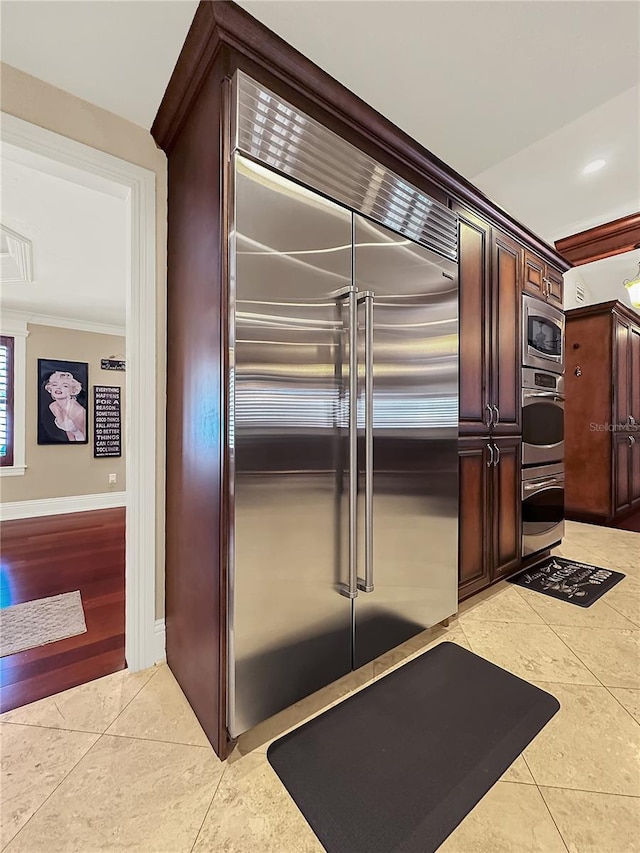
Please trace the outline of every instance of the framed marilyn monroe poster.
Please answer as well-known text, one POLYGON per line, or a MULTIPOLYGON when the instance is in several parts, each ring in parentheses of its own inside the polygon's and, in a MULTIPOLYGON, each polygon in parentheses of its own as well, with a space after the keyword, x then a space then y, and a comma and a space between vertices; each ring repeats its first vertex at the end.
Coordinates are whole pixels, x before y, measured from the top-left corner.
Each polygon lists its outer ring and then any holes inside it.
POLYGON ((88 420, 88 363, 47 359, 38 359, 38 445, 66 444, 73 443, 84 444, 88 442, 87 428, 88 420))

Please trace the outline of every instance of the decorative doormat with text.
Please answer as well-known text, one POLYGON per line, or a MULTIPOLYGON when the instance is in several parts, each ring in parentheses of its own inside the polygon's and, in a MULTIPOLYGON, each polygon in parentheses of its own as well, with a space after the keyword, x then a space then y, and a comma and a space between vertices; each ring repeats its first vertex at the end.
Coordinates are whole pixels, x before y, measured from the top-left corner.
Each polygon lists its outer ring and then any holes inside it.
POLYGON ((512 583, 582 607, 589 607, 605 593, 625 577, 623 573, 559 557, 552 557, 540 564, 508 580, 512 583))

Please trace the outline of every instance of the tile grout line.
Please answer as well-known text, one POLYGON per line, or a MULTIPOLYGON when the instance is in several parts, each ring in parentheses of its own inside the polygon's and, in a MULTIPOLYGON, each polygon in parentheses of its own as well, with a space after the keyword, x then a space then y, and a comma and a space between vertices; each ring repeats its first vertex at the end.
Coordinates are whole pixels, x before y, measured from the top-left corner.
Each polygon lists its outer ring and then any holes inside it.
MULTIPOLYGON (((56 730, 61 730, 79 733, 99 734, 100 735, 106 733, 106 729, 103 731, 96 731, 70 728, 65 726, 55 726, 43 724, 31 723, 9 720, 3 720, 0 714, 0 724, 19 725, 56 730)), ((127 703, 120 709, 115 718, 108 723, 107 728, 111 727, 123 712, 155 676, 158 672, 153 672, 138 689, 127 703)), ((4 712, 8 714, 37 703, 51 699, 58 708, 55 698, 61 694, 53 694, 48 697, 43 697, 35 702, 4 712)), ((74 690, 87 684, 94 683, 90 681, 72 688, 68 688, 68 690, 74 690)), ((107 678, 117 673, 111 673, 103 678, 107 678)))
POLYGON ((3 721, 2 725, 20 726, 29 728, 42 729, 49 731, 58 731, 76 734, 92 734, 101 737, 108 737, 124 739, 129 739, 154 743, 191 747, 202 749, 212 749, 211 744, 199 744, 187 743, 182 741, 164 740, 159 738, 143 737, 129 734, 111 733, 107 731, 101 732, 40 725, 3 721))
POLYGON ((106 734, 109 728, 113 726, 122 714, 137 697, 151 682, 159 673, 159 668, 156 663, 153 668, 154 670, 146 681, 141 686, 124 706, 120 710, 114 719, 109 724, 102 734, 106 734))
POLYGON ((459 626, 463 636, 465 640, 468 644, 471 650, 473 651, 473 647, 470 640, 466 633, 462 624, 458 621, 459 626))
POLYGON ((560 829, 539 785, 538 786, 536 782, 536 787, 540 795, 545 807, 555 826, 559 836, 568 853, 569 853, 569 848, 568 844, 563 835, 560 829))
MULTIPOLYGON (((582 685, 585 686, 601 686, 617 703, 634 722, 639 725, 638 721, 602 681, 586 664, 572 648, 568 644, 554 629, 550 624, 549 626, 555 635, 566 647, 594 677, 598 681, 598 685, 582 685)), ((621 689, 635 689, 633 688, 618 688, 621 689)), ((620 631, 625 629, 616 629, 620 631)))
MULTIPOLYGON (((62 784, 68 779, 71 774, 93 749, 104 735, 98 735, 96 739, 91 745, 80 757, 58 783, 42 802, 29 817, 25 823, 11 839, 8 843, 7 847, 14 842, 17 838, 57 791, 62 784)), ((86 734, 96 734, 94 733, 83 733, 86 734)))
MULTIPOLYGON (((612 609, 628 621, 640 631, 640 624, 635 622, 616 608, 612 603, 604 602, 612 609)), ((627 630, 633 630, 631 629, 625 629, 627 630)), ((625 577, 629 577, 628 575, 625 577)))
POLYGON ((208 817, 223 779, 226 774, 228 767, 228 758, 223 764, 223 770, 212 796, 211 800, 205 812, 204 816, 196 834, 194 841, 190 849, 190 853, 193 853, 205 823, 208 817))
POLYGON ((542 788, 550 788, 556 790, 574 791, 577 792, 597 795, 608 796, 622 797, 640 802, 640 795, 620 793, 616 792, 570 787, 566 785, 557 785, 545 783, 544 785, 537 784, 537 787, 542 788))

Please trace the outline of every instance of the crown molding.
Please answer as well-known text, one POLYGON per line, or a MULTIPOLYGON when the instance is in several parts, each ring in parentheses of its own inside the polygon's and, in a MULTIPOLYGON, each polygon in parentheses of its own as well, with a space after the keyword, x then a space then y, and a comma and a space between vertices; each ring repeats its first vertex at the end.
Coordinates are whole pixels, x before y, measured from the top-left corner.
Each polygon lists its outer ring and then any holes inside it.
POLYGON ((640 211, 621 218, 561 239, 555 242, 556 249, 569 261, 576 266, 581 265, 636 249, 640 247, 640 211))
POLYGON ((564 273, 572 265, 550 245, 519 222, 466 179, 239 6, 231 0, 201 0, 198 7, 150 132, 157 143, 168 155, 217 59, 221 61, 226 75, 231 76, 239 68, 292 102, 296 106, 396 171, 411 172, 403 176, 420 186, 427 180, 449 195, 461 201, 530 247, 547 262, 564 273), (287 91, 278 91, 283 85, 287 91))
POLYGON ((87 320, 32 313, 28 311, 19 310, 3 309, 1 317, 2 329, 9 323, 18 326, 39 325, 122 337, 126 337, 126 330, 125 326, 103 324, 87 320))

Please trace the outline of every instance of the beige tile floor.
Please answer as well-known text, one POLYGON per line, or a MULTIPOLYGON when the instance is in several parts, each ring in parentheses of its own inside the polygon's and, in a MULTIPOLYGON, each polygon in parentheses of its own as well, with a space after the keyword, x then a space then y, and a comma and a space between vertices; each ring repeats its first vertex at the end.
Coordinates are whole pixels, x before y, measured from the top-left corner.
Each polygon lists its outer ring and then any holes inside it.
POLYGON ((640 849, 640 534, 568 523, 562 554, 624 571, 628 577, 587 611, 504 583, 462 604, 459 616, 448 629, 433 629, 243 735, 231 758, 224 764, 217 759, 166 665, 139 674, 119 673, 0 716, 0 747, 2 755, 0 848, 9 853, 135 851, 154 853, 310 853, 323 850, 267 762, 266 750, 271 740, 441 641, 454 641, 556 695, 563 707, 440 848, 445 853, 631 853, 640 849))

